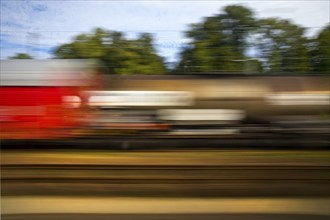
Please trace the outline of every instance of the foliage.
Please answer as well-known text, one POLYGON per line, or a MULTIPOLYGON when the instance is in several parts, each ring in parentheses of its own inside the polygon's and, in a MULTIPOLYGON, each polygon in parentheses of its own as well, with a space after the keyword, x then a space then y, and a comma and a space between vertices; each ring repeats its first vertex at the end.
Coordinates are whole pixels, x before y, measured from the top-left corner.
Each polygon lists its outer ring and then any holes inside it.
POLYGON ((255 32, 255 46, 259 51, 261 58, 265 60, 265 71, 270 72, 282 73, 285 72, 308 72, 310 68, 309 61, 309 57, 307 45, 307 40, 304 36, 304 28, 303 28, 291 23, 289 20, 285 20, 274 18, 270 18, 266 19, 262 19, 258 21, 258 28, 255 32))
POLYGON ((150 34, 143 33, 135 40, 130 40, 126 39, 121 32, 109 31, 100 28, 96 28, 91 34, 81 34, 75 37, 73 42, 59 46, 55 52, 56 58, 97 58, 103 61, 107 67, 109 74, 158 74, 165 73, 166 69, 162 58, 156 54, 156 52, 153 46, 153 40, 150 34))
MULTIPOLYGON (((204 18, 201 22, 190 25, 185 34, 190 40, 183 48, 180 53, 180 58, 172 72, 182 74, 196 72, 235 72, 256 73, 260 72, 269 73, 330 73, 330 24, 323 29, 315 38, 308 39, 305 35, 305 28, 299 26, 288 20, 277 18, 256 19, 253 11, 241 5, 229 5, 217 14, 204 18), (253 57, 247 55, 252 49, 255 53, 253 57)), ((153 44, 153 39, 150 34, 142 33, 135 39, 126 39, 122 32, 105 30, 97 27, 91 33, 81 34, 75 37, 72 42, 61 45, 55 50, 55 58, 94 58, 102 60, 110 74, 159 74, 167 72, 163 58, 157 54, 153 44)), ((19 53, 9 59, 32 59, 31 55, 19 53)))
POLYGON ((310 44, 311 60, 312 70, 317 73, 326 73, 330 74, 330 24, 328 24, 319 34, 315 39, 311 39, 310 44))
POLYGON ((251 10, 242 6, 236 5, 232 5, 224 8, 222 12, 216 15, 210 17, 206 17, 201 23, 194 24, 190 26, 190 30, 186 32, 186 36, 191 39, 191 43, 181 52, 181 59, 177 66, 177 72, 233 72, 244 71, 243 64, 247 58, 244 53, 247 45, 246 39, 251 29, 255 28, 255 19, 251 10))
POLYGON ((33 59, 33 57, 28 54, 24 53, 17 53, 13 56, 8 58, 11 59, 33 59))
POLYGON ((232 5, 224 8, 222 12, 213 16, 204 18, 202 22, 191 25, 185 35, 190 39, 190 43, 181 51, 179 61, 174 72, 182 73, 199 72, 246 72, 293 73, 324 72, 330 71, 330 25, 325 28, 315 39, 310 40, 305 37, 305 28, 299 26, 288 20, 276 18, 255 19, 253 11, 243 6, 237 5, 232 5), (251 48, 256 52, 253 58, 246 55, 251 48))

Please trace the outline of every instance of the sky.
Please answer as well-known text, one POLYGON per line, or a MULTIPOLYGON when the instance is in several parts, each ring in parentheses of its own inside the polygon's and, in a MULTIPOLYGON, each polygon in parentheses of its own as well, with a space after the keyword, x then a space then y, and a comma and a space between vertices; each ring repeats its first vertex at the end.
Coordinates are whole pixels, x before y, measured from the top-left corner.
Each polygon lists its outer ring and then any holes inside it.
POLYGON ((50 59, 55 48, 61 44, 68 43, 78 34, 90 32, 94 27, 100 27, 108 30, 123 31, 128 38, 133 38, 142 32, 147 32, 152 34, 155 40, 155 46, 159 54, 164 57, 167 62, 174 62, 178 60, 178 54, 183 45, 189 40, 184 37, 184 31, 188 30, 189 24, 201 22, 203 17, 209 16, 219 13, 224 6, 238 4, 248 7, 254 12, 257 18, 276 17, 290 20, 294 23, 307 28, 306 36, 315 36, 326 25, 330 22, 330 0, 249 0, 233 1, 215 0, 211 1, 191 0, 150 0, 146 1, 130 0, 46 0, 1 0, 0 49, 0 58, 5 59, 17 53, 27 53, 38 59, 50 59))

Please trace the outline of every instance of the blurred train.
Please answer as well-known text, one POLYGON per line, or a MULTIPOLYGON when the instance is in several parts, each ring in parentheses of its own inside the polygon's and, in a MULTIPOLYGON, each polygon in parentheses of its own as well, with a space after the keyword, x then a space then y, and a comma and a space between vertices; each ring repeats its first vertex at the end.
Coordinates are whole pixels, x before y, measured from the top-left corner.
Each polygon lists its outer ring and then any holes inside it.
POLYGON ((329 76, 301 75, 243 75, 223 74, 219 75, 209 74, 198 74, 200 75, 128 76, 107 76, 105 80, 107 91, 88 91, 88 104, 94 111, 96 115, 91 126, 101 130, 165 131, 169 134, 184 135, 218 135, 238 133, 251 133, 276 132, 329 134, 329 86, 330 80, 329 76))
POLYGON ((42 61, 28 60, 1 61, 0 117, 1 133, 1 139, 45 139, 83 137, 108 137, 120 134, 140 135, 183 136, 215 136, 219 137, 230 135, 273 133, 284 133, 304 135, 329 135, 329 77, 318 75, 240 75, 232 74, 166 75, 141 75, 123 76, 102 74, 103 70, 100 64, 94 61, 78 60, 46 60, 42 61))

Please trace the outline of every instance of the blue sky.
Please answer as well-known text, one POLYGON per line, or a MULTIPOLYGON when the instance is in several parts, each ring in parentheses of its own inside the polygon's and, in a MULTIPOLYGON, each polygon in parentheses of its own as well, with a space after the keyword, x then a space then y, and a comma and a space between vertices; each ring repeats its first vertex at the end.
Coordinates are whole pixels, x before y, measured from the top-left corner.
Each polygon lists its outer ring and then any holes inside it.
POLYGON ((151 0, 147 1, 127 0, 122 1, 110 0, 106 1, 98 0, 93 1, 89 0, 1 0, 1 30, 0 35, 1 45, 1 60, 18 53, 28 53, 37 58, 42 59, 51 57, 53 49, 60 44, 67 43, 77 34, 89 32, 95 27, 101 27, 110 30, 123 31, 127 37, 133 38, 142 32, 152 33, 155 39, 155 44, 160 55, 166 58, 168 62, 176 61, 179 50, 187 41, 183 33, 191 23, 200 22, 203 17, 218 13, 222 7, 232 4, 241 4, 253 10, 258 18, 267 17, 278 17, 292 20, 296 24, 307 27, 307 35, 313 36, 330 21, 330 0, 288 0, 284 1, 276 0, 253 0, 229 1, 169 0, 161 1, 151 0))

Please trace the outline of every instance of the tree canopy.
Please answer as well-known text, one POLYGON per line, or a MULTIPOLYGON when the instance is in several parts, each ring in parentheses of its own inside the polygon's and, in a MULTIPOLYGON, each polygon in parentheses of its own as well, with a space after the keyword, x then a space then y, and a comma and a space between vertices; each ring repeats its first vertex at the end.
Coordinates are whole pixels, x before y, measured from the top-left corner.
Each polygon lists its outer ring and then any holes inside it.
MULTIPOLYGON (((190 25, 184 34, 189 40, 179 52, 179 58, 174 68, 171 72, 183 74, 195 72, 203 73, 207 72, 226 73, 295 73, 330 73, 330 23, 325 27, 314 37, 306 37, 306 29, 289 20, 278 18, 256 18, 255 13, 251 9, 241 5, 230 5, 223 8, 217 14, 203 18, 200 22, 190 25)), ((106 30, 101 28, 96 28, 89 33, 79 34, 70 42, 58 46, 54 52, 55 58, 95 58, 101 60, 107 68, 108 73, 113 74, 162 74, 170 71, 165 66, 164 59, 158 54, 154 46, 154 40, 151 34, 142 33, 134 39, 128 39, 122 32, 106 30)), ((19 53, 9 59, 33 59, 29 54, 19 53)))
POLYGON ((250 31, 255 25, 255 19, 251 10, 242 6, 232 5, 224 8, 222 12, 214 16, 207 17, 200 23, 194 24, 190 26, 190 30, 186 32, 186 36, 192 40, 181 53, 181 59, 178 64, 177 71, 182 72, 208 72, 212 71, 223 72, 237 72, 243 70, 241 60, 245 60, 247 58, 244 53, 247 44, 246 42, 246 38, 250 31))
POLYGON ((330 74, 330 24, 329 24, 322 30, 321 31, 315 39, 310 39, 311 45, 311 49, 310 47, 311 53, 311 62, 312 68, 314 72, 325 73, 326 73, 330 74))
POLYGON ((143 32, 137 39, 131 40, 125 38, 123 33, 115 31, 108 31, 97 27, 91 34, 81 34, 75 37, 71 43, 60 45, 55 51, 56 58, 96 58, 102 60, 108 69, 108 73, 113 74, 161 74, 167 72, 163 61, 163 58, 157 55, 155 48, 153 46, 153 40, 151 35, 143 32))
POLYGON ((11 59, 33 59, 33 57, 28 54, 24 53, 17 53, 13 56, 8 58, 11 59))
POLYGON ((284 72, 308 72, 310 69, 309 57, 307 45, 307 38, 303 36, 305 29, 294 24, 289 21, 275 18, 269 18, 267 19, 262 19, 258 21, 258 27, 254 33, 254 45, 260 54, 259 57, 264 60, 264 68, 265 72, 279 73, 284 72))
POLYGON ((240 5, 231 5, 226 7, 219 13, 209 17, 205 17, 200 23, 192 24, 186 34, 190 41, 180 53, 180 58, 174 71, 179 73, 202 72, 239 72, 292 73, 325 72, 330 71, 330 25, 323 29, 315 39, 308 39, 305 35, 305 28, 299 26, 288 20, 277 18, 270 18, 256 19, 252 10, 240 5), (248 55, 252 49, 255 53, 253 57, 248 55))

